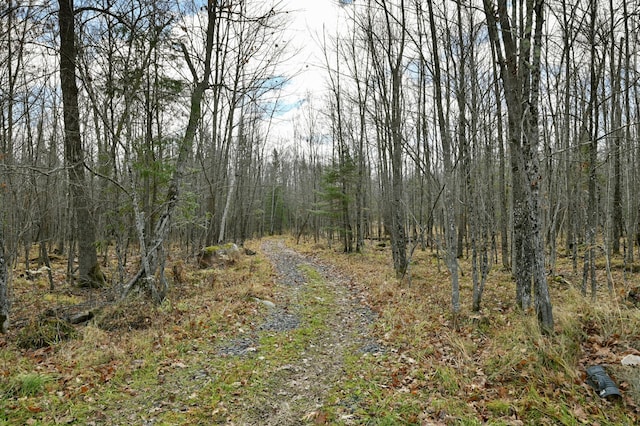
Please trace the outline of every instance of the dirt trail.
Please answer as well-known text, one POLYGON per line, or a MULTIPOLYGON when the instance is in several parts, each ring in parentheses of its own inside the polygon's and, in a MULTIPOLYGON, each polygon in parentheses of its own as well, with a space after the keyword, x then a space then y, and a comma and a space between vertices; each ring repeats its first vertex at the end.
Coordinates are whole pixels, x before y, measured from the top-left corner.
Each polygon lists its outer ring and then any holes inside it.
MULTIPOLYGON (((243 410, 234 424, 251 425, 297 425, 322 421, 323 409, 328 403, 326 396, 332 388, 339 384, 342 375, 345 356, 349 354, 379 353, 384 350, 369 334, 370 325, 375 319, 375 314, 363 304, 363 296, 350 284, 350 280, 334 268, 302 255, 288 248, 280 241, 265 241, 262 245, 263 252, 273 265, 278 275, 275 309, 262 328, 261 334, 294 333, 296 329, 289 326, 291 315, 298 317, 301 327, 308 326, 310 321, 322 321, 321 327, 313 328, 313 334, 298 351, 291 362, 277 362, 265 366, 269 379, 263 391, 252 401, 244 401, 235 408, 243 410), (309 300, 327 302, 318 318, 305 317, 309 300), (305 275, 304 269, 320 274, 321 289, 310 288, 309 271, 305 275), (290 318, 283 327, 279 329, 278 318, 290 318), (310 290, 319 294, 309 294, 310 290), (288 315, 282 315, 283 309, 288 315)), ((258 346, 256 355, 260 355, 261 350, 258 346)), ((343 421, 352 417, 346 414, 343 421)))

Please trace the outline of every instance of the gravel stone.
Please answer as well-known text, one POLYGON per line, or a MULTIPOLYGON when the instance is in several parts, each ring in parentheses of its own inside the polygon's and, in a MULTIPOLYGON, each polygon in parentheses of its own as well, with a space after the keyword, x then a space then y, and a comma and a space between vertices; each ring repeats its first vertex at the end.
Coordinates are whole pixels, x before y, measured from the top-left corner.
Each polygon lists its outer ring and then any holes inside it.
POLYGON ((364 339, 364 340, 359 350, 360 353, 367 354, 377 355, 386 353, 386 348, 377 342, 371 339, 364 339))
MULTIPOLYGON (((326 290, 332 293, 333 305, 325 319, 327 327, 317 333, 289 364, 273 366, 270 377, 271 388, 248 403, 236 407, 228 414, 239 424, 250 426, 267 425, 298 425, 308 423, 308 415, 324 405, 327 393, 343 380, 345 355, 377 356, 389 351, 371 335, 371 326, 377 319, 377 314, 367 306, 365 294, 351 279, 338 269, 310 256, 304 256, 287 247, 282 241, 265 240, 261 247, 263 253, 272 264, 278 276, 276 293, 274 297, 275 307, 270 307, 266 319, 255 327, 251 337, 244 337, 230 341, 220 352, 226 355, 245 356, 257 349, 258 337, 261 332, 285 333, 298 327, 305 321, 302 303, 299 296, 308 280, 299 267, 303 265, 316 270, 324 279, 326 290)), ((360 403, 359 398, 347 398, 338 405, 344 414, 355 418, 360 403)))
POLYGON ((227 356, 242 356, 246 355, 250 353, 256 352, 257 348, 258 340, 256 336, 249 337, 242 337, 234 339, 230 341, 219 350, 220 355, 227 356))
POLYGON ((266 319, 264 323, 258 327, 259 330, 264 331, 284 332, 298 328, 300 324, 300 320, 297 316, 287 312, 281 309, 277 309, 272 312, 266 319))

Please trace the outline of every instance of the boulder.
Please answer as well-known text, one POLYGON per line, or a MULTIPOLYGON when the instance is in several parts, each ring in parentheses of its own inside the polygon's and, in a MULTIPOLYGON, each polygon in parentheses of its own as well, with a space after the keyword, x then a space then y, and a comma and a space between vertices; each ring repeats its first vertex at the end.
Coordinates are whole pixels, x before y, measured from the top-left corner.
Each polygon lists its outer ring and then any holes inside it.
POLYGON ((225 267, 233 264, 240 259, 240 251, 238 247, 235 243, 228 243, 223 245, 209 246, 202 249, 197 258, 200 269, 205 269, 213 267, 225 267))

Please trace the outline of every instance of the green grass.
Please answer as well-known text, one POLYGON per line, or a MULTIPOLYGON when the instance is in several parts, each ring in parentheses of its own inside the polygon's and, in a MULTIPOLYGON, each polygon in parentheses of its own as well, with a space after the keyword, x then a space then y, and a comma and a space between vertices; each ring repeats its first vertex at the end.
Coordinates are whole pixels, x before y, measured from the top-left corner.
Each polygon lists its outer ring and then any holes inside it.
MULTIPOLYGON (((458 331, 450 328, 450 290, 446 270, 437 270, 430 262, 429 253, 416 252, 411 284, 394 282, 379 250, 366 250, 361 254, 345 256, 333 251, 312 249, 314 254, 347 270, 357 283, 366 284, 372 303, 380 311, 375 332, 399 352, 416 360, 414 364, 401 363, 396 354, 389 354, 366 365, 357 358, 347 366, 348 390, 363 397, 358 400, 357 423, 374 425, 376 416, 385 416, 391 406, 408 412, 397 424, 411 423, 417 411, 420 419, 447 419, 446 424, 512 424, 515 415, 526 424, 634 424, 638 413, 626 402, 611 404, 601 400, 584 384, 583 370, 590 363, 617 363, 613 354, 622 353, 630 347, 640 349, 637 345, 640 311, 622 306, 618 298, 602 291, 596 304, 570 286, 550 284, 556 320, 556 332, 550 336, 540 335, 534 316, 516 309, 513 300, 513 283, 508 271, 493 269, 485 290, 482 313, 470 313, 471 274, 460 277, 462 307, 458 331), (414 377, 418 386, 411 388, 405 385, 404 377, 414 377)), ((333 400, 340 402, 340 389, 335 389, 333 400)), ((342 412, 338 405, 335 417, 339 419, 342 412)), ((470 266, 461 260, 462 267, 468 271, 470 266)), ((631 398, 630 389, 625 392, 626 398, 631 398)))
POLYGON ((19 397, 33 397, 39 395, 45 391, 45 385, 53 380, 50 376, 34 373, 25 373, 17 376, 13 384, 14 393, 19 397))
POLYGON ((486 405, 487 410, 488 410, 494 415, 498 417, 505 416, 511 412, 512 408, 510 401, 500 400, 502 399, 495 399, 497 400, 488 401, 486 405))
MULTIPOLYGON (((462 425, 508 425, 518 419, 526 425, 586 424, 631 425, 637 422, 628 382, 624 384, 625 400, 613 404, 602 400, 584 384, 584 367, 592 363, 618 363, 618 355, 639 347, 640 311, 625 306, 621 294, 610 296, 603 290, 595 304, 568 284, 550 283, 557 329, 551 337, 540 334, 533 316, 516 309, 513 302, 513 283, 508 272, 493 268, 485 293, 482 313, 470 313, 470 273, 461 278, 462 306, 458 330, 451 330, 449 277, 444 266, 439 271, 429 253, 416 252, 410 287, 393 279, 389 251, 372 250, 350 255, 314 248, 313 253, 346 272, 366 293, 366 300, 379 316, 369 331, 386 346, 386 353, 375 356, 359 352, 357 343, 343 354, 340 377, 324 397, 321 409, 329 424, 412 425, 436 423, 462 425)), ((313 267, 301 266, 307 282, 293 291, 274 286, 277 279, 268 261, 260 255, 243 258, 228 270, 187 271, 184 282, 158 309, 143 304, 117 310, 113 330, 103 330, 95 322, 62 339, 57 325, 25 320, 24 340, 52 346, 41 349, 21 349, 16 346, 18 331, 8 337, 0 350, 0 425, 109 422, 119 418, 136 425, 153 416, 157 424, 208 424, 242 420, 242 414, 233 409, 247 405, 256 418, 288 377, 286 365, 302 365, 303 352, 316 338, 330 331, 328 319, 335 315, 337 303, 328 282, 313 267), (271 311, 253 297, 285 304, 275 297, 275 288, 298 309, 294 314, 302 320, 298 328, 286 332, 254 331, 271 311), (219 348, 224 342, 256 332, 259 351, 245 356, 219 356, 219 348), (137 331, 126 327, 142 309, 152 321, 137 331)), ((46 295, 48 286, 32 288, 34 283, 15 281, 16 307, 29 306, 22 297, 36 297, 31 312, 53 303, 66 304, 69 300, 46 295)), ((627 286, 634 286, 640 279, 629 274, 627 286)), ((462 258, 461 267, 471 270, 462 258)))

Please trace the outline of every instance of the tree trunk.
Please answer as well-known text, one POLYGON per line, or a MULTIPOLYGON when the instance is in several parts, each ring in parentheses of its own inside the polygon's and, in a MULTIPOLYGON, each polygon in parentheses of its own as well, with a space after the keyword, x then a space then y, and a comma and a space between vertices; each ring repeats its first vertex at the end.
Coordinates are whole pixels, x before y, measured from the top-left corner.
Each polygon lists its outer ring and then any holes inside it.
POLYGON ((544 332, 549 333, 553 331, 554 324, 551 301, 546 276, 544 242, 541 222, 542 214, 540 204, 540 190, 542 177, 539 172, 538 146, 539 142, 539 88, 540 84, 542 32, 544 19, 543 11, 544 5, 542 0, 534 2, 528 2, 528 7, 534 7, 532 12, 535 16, 535 25, 533 49, 533 58, 531 68, 531 81, 528 113, 526 123, 527 134, 524 142, 525 153, 529 203, 529 222, 531 229, 530 237, 532 241, 533 273, 533 279, 535 296, 534 305, 538 322, 544 332))
POLYGON ((195 86, 191 94, 189 120, 183 137, 178 147, 178 155, 166 195, 164 204, 154 228, 152 240, 148 248, 141 253, 142 265, 138 272, 126 285, 123 292, 123 297, 127 295, 134 286, 141 285, 149 291, 155 303, 160 303, 166 295, 168 287, 164 274, 164 266, 166 255, 163 246, 171 228, 171 223, 173 214, 180 197, 180 186, 185 175, 187 163, 201 116, 202 102, 205 92, 209 85, 209 80, 211 73, 211 60, 213 48, 213 39, 216 22, 216 9, 213 0, 209 0, 207 9, 208 19, 205 47, 204 71, 202 76, 198 76, 185 46, 182 45, 183 53, 191 71, 195 86))
MULTIPOLYGON (((506 161, 503 126, 502 111, 501 92, 498 81, 496 81, 494 87, 496 103, 497 128, 498 140, 499 170, 498 183, 500 208, 501 206, 500 221, 501 253, 502 266, 506 271, 510 268, 511 262, 509 244, 509 219, 508 196, 506 186, 506 161)), ((492 61, 493 72, 498 75, 495 62, 492 61)), ((492 50, 496 48, 492 44, 492 50)))
POLYGON ((503 84, 508 111, 513 187, 515 271, 517 303, 525 310, 531 306, 531 286, 533 282, 535 298, 535 308, 539 324, 544 332, 551 332, 553 328, 553 317, 545 271, 544 245, 540 223, 541 214, 539 189, 541 177, 539 173, 537 146, 539 142, 538 115, 541 49, 543 20, 543 0, 522 0, 512 7, 518 7, 523 13, 522 19, 517 22, 523 27, 513 26, 507 0, 498 0, 497 9, 491 0, 483 0, 490 38, 500 69, 500 77, 503 84))
POLYGON ((591 58, 589 100, 585 114, 585 123, 582 128, 581 137, 581 142, 586 145, 588 158, 586 160, 588 166, 587 171, 588 205, 589 206, 585 234, 586 243, 582 290, 584 296, 587 292, 587 278, 590 277, 591 297, 595 301, 597 285, 595 264, 596 248, 596 237, 598 222, 597 209, 597 167, 598 129, 599 113, 597 92, 600 78, 604 67, 604 60, 598 65, 595 42, 596 32, 597 0, 591 0, 590 8, 591 16, 590 30, 591 50, 591 58))
POLYGON ((392 140, 390 144, 391 150, 390 154, 391 158, 392 178, 391 211, 391 239, 394 263, 394 268, 398 277, 403 277, 408 266, 406 252, 406 239, 404 223, 403 188, 402 157, 402 145, 400 100, 401 80, 399 67, 392 71, 392 113, 391 126, 392 140))
POLYGON ((98 262, 95 241, 95 224, 90 211, 90 204, 89 191, 84 172, 84 156, 79 124, 80 120, 78 101, 78 89, 76 81, 76 56, 74 14, 72 0, 59 0, 60 54, 60 72, 65 134, 65 157, 68 169, 69 184, 73 207, 76 213, 75 232, 78 243, 79 283, 82 286, 99 287, 104 285, 104 279, 98 262))
MULTIPOLYGON (((621 153, 620 147, 623 134, 622 125, 622 98, 619 94, 621 86, 622 58, 624 54, 622 50, 622 45, 625 39, 620 40, 620 49, 617 67, 614 64, 615 45, 612 49, 611 66, 611 75, 614 80, 612 94, 612 114, 611 127, 613 134, 611 153, 613 164, 613 194, 611 204, 610 241, 611 252, 615 254, 620 254, 620 239, 622 236, 624 227, 623 222, 622 190, 621 153)), ((612 44, 615 44, 615 32, 611 29, 612 44)), ((611 0, 610 5, 612 12, 612 22, 613 20, 613 5, 611 0)))
MULTIPOLYGON (((404 221, 403 186, 402 155, 403 151, 402 130, 403 126, 402 119, 401 99, 402 93, 402 63, 404 47, 405 25, 405 15, 404 4, 402 0, 399 5, 401 16, 400 40, 397 41, 398 47, 395 58, 388 57, 391 69, 391 136, 390 147, 392 187, 391 202, 391 239, 394 262, 394 267, 397 277, 404 277, 408 266, 406 251, 406 234, 404 221)), ((392 18, 385 5, 385 16, 390 44, 392 34, 390 22, 392 18)))
POLYGON ((220 232, 217 241, 219 243, 225 242, 226 234, 225 236, 227 219, 229 217, 229 213, 232 199, 235 189, 236 181, 236 173, 239 173, 239 171, 234 170, 235 165, 231 165, 229 171, 230 171, 229 182, 228 186, 229 186, 220 224, 220 232))
POLYGON ((452 146, 452 137, 446 124, 442 102, 443 97, 441 83, 441 73, 435 21, 433 10, 432 0, 428 0, 428 6, 433 52, 434 86, 438 125, 440 132, 444 170, 444 195, 443 199, 445 212, 446 263, 451 275, 451 283, 452 289, 451 298, 454 328, 457 327, 457 319, 460 309, 460 300, 457 261, 455 201, 453 175, 452 146))
POLYGON ((9 311, 8 288, 8 274, 4 249, 4 236, 0 228, 0 333, 6 333, 9 325, 9 311))

